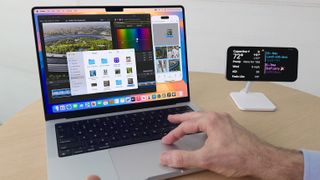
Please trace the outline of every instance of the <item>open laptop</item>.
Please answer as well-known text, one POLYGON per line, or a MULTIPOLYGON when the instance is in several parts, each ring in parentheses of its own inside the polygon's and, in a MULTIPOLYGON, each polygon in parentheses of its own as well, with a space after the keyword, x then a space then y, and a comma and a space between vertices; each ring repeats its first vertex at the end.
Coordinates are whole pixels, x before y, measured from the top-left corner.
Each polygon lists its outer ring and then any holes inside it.
POLYGON ((188 75, 184 8, 180 6, 131 6, 103 7, 33 7, 32 12, 44 111, 46 123, 47 158, 48 164, 48 180, 82 180, 89 175, 94 174, 99 176, 103 179, 139 180, 144 179, 162 179, 199 171, 199 169, 175 169, 161 166, 159 157, 161 152, 173 149, 183 149, 192 150, 201 147, 206 137, 202 134, 189 135, 171 146, 163 145, 159 140, 178 125, 170 123, 167 119, 168 114, 174 114, 195 111, 194 107, 190 105, 190 97, 188 75))

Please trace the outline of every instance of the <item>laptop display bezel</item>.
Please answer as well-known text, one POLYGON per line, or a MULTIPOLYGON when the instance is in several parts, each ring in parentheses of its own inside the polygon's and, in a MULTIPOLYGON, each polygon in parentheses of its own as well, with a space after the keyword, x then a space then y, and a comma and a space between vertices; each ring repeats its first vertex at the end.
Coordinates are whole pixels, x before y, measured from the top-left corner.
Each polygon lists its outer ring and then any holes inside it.
POLYGON ((190 102, 189 76, 188 71, 188 59, 187 50, 186 27, 185 8, 181 5, 172 5, 168 6, 51 6, 33 7, 31 11, 32 11, 32 17, 35 41, 39 75, 41 85, 42 99, 45 118, 46 121, 64 118, 73 118, 94 115, 109 113, 116 112, 146 108, 163 106, 186 102, 190 102), (94 109, 90 109, 75 111, 67 112, 52 114, 47 113, 46 108, 46 104, 44 94, 45 93, 43 87, 45 83, 42 77, 39 50, 37 38, 35 15, 35 10, 44 9, 70 9, 72 8, 83 9, 100 8, 104 8, 108 11, 120 11, 121 9, 138 8, 180 8, 182 9, 184 28, 183 27, 184 32, 184 36, 185 48, 185 68, 187 91, 188 93, 186 97, 175 98, 163 100, 159 100, 148 102, 137 103, 108 107, 103 107, 94 109))

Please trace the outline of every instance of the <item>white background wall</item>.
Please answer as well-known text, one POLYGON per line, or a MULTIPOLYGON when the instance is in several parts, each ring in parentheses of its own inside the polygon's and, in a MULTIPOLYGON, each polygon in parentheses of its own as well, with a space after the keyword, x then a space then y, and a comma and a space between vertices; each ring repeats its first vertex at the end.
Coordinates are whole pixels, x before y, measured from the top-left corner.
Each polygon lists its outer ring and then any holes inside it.
POLYGON ((192 71, 225 73, 226 50, 230 45, 263 46, 293 46, 299 49, 299 79, 293 83, 281 83, 315 95, 320 96, 319 68, 320 62, 319 54, 320 50, 320 0, 314 0, 224 0, 167 0, 139 0, 69 0, 52 0, 46 1, 24 0, 1 0, 0 5, 1 9, 0 14, 0 55, 0 122, 34 101, 40 98, 40 92, 31 15, 30 11, 33 6, 48 5, 114 5, 173 4, 181 4, 186 7, 188 43, 189 68, 192 71))

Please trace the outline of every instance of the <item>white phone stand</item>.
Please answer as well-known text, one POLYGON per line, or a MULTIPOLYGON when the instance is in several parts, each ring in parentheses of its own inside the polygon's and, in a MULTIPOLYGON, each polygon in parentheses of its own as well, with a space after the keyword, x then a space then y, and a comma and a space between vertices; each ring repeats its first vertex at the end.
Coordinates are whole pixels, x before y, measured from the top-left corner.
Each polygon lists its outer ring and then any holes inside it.
POLYGON ((251 82, 247 82, 244 89, 243 89, 239 92, 231 92, 230 95, 233 100, 239 109, 245 111, 274 111, 276 110, 276 106, 262 93, 258 92, 251 92, 249 91, 251 84, 251 82))

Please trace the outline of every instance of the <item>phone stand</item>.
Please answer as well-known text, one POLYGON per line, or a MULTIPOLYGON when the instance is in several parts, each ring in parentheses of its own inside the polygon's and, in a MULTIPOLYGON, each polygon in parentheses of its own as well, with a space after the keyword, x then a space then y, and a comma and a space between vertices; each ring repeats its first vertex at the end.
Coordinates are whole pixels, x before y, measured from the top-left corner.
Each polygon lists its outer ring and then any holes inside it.
POLYGON ((230 95, 233 100, 239 109, 245 111, 274 111, 276 110, 276 106, 262 93, 258 92, 250 92, 249 90, 252 82, 247 82, 244 89, 243 89, 239 92, 231 92, 230 95))

